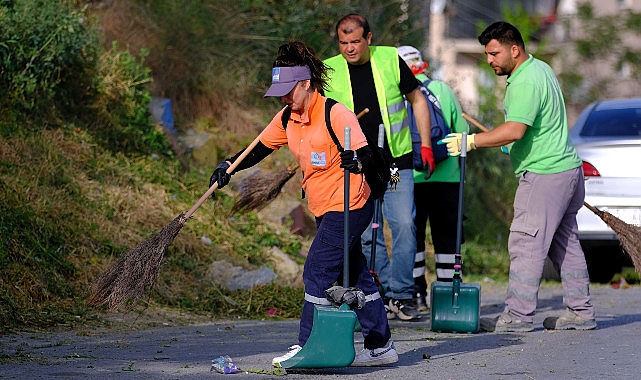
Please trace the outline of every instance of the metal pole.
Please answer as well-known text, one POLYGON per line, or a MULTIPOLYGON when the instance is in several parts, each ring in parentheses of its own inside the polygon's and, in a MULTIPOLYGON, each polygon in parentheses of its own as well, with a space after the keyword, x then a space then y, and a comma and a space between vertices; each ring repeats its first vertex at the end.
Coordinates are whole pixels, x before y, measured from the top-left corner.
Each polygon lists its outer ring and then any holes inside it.
MULTIPOLYGON (((343 283, 343 287, 349 287, 349 219, 350 197, 350 173, 348 169, 344 169, 344 250, 343 283)), ((351 128, 347 125, 344 130, 344 149, 349 151, 351 141, 350 136, 351 128)))

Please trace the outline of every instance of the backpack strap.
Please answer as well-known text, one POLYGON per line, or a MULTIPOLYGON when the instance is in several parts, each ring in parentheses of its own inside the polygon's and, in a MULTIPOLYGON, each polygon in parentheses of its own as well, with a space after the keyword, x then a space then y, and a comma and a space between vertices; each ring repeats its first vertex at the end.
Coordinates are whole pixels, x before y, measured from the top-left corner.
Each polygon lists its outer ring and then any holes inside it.
POLYGON ((435 94, 428 88, 429 84, 432 80, 428 78, 423 82, 422 83, 423 87, 421 88, 424 89, 428 98, 428 99, 434 106, 435 111, 440 113, 442 116, 442 112, 440 104, 435 94))
POLYGON ((325 109, 325 122, 329 133, 332 139, 337 146, 338 150, 341 152, 344 150, 337 137, 331 125, 330 115, 331 109, 337 102, 337 101, 331 98, 326 98, 325 109))
POLYGON ((291 107, 288 106, 283 112, 281 116, 281 122, 284 129, 286 130, 288 122, 292 112, 291 107))

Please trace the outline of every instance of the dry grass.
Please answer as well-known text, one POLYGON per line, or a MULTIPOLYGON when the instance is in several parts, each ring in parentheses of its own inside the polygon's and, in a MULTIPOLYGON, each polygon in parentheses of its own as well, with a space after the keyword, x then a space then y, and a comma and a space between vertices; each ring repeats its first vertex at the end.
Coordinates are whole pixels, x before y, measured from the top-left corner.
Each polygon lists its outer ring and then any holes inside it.
MULTIPOLYGON (((43 326, 70 323, 82 323, 96 318, 96 311, 84 302, 97 278, 117 262, 130 249, 150 239, 178 215, 188 209, 206 191, 209 173, 197 170, 181 174, 178 162, 158 160, 143 156, 131 157, 106 152, 93 142, 91 136, 78 129, 57 129, 0 139, 0 268, 0 318, 3 327, 23 325, 43 326)), ((228 316, 229 307, 218 310, 211 305, 236 299, 242 316, 264 315, 264 310, 242 307, 248 301, 243 294, 222 289, 206 276, 211 262, 222 260, 250 269, 271 264, 263 255, 273 244, 292 254, 298 254, 300 238, 266 225, 250 214, 228 219, 234 196, 226 190, 217 193, 216 201, 209 200, 196 212, 164 253, 155 286, 149 280, 145 285, 150 292, 144 301, 146 305, 178 306, 187 311, 198 311, 228 316), (212 239, 212 244, 203 244, 202 236, 212 239)), ((253 303, 260 301, 254 294, 253 303)))
POLYGON ((271 41, 266 50, 247 52, 234 40, 229 39, 235 29, 240 35, 246 32, 242 23, 238 23, 237 14, 220 17, 230 11, 223 3, 213 2, 206 7, 195 3, 188 6, 180 2, 163 2, 158 4, 158 9, 153 11, 133 1, 113 0, 93 8, 93 12, 98 18, 107 44, 114 40, 127 42, 122 47, 136 55, 143 48, 151 52, 144 62, 152 71, 153 82, 149 86, 151 93, 165 96, 171 99, 178 129, 184 131, 206 121, 206 131, 216 136, 218 149, 228 154, 236 151, 259 133, 267 122, 266 116, 278 109, 277 105, 262 101, 261 106, 271 108, 267 113, 248 105, 261 97, 266 87, 256 88, 255 81, 260 69, 253 62, 266 54, 270 57, 258 62, 267 65, 280 40, 271 41), (181 28, 165 28, 167 24, 181 23, 181 28))

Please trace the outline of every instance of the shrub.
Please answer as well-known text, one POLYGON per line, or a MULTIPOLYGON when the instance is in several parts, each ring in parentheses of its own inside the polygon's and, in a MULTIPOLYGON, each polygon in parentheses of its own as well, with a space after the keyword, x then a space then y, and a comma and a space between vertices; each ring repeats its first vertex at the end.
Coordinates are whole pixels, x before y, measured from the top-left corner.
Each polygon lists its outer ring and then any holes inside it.
POLYGON ((97 32, 88 22, 84 9, 77 9, 70 0, 18 0, 14 1, 0 1, 0 66, 2 71, 0 77, 0 105, 6 112, 4 118, 15 119, 34 119, 55 120, 65 115, 73 113, 73 109, 85 103, 94 72, 99 45, 97 32))
MULTIPOLYGON (((147 85, 151 82, 150 69, 144 66, 144 60, 149 53, 145 48, 139 52, 140 62, 128 52, 118 50, 118 41, 113 41, 110 49, 100 55, 97 74, 95 78, 95 87, 97 94, 94 107, 97 109, 98 119, 87 120, 99 137, 110 150, 136 152, 149 152, 170 154, 169 146, 165 135, 151 123, 149 105, 151 98, 147 85)), ((93 117, 91 113, 85 116, 93 117)))
POLYGON ((89 125, 97 134, 101 142, 112 150, 137 152, 170 154, 167 138, 151 124, 148 106, 151 98, 146 86, 151 82, 150 69, 143 66, 144 59, 149 53, 143 49, 140 53, 140 62, 127 51, 119 51, 116 41, 107 52, 102 47, 100 36, 94 22, 86 14, 86 7, 79 9, 72 0, 28 0, 6 1, 0 0, 0 106, 5 111, 0 121, 8 123, 17 122, 24 128, 36 129, 43 125, 52 124, 56 125, 77 120, 89 125))

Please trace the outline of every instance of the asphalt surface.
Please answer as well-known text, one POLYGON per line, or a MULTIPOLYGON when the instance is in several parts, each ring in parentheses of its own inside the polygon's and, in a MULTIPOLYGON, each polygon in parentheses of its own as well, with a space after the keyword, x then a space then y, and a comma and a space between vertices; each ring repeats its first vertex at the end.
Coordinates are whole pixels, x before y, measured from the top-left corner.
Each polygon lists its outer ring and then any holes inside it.
MULTIPOLYGON (((527 333, 494 333, 460 334, 431 332, 429 312, 418 322, 389 321, 400 362, 382 367, 352 367, 298 370, 288 370, 285 379, 325 379, 329 378, 376 379, 641 379, 641 287, 635 286, 625 289, 616 289, 608 285, 591 285, 591 292, 597 312, 598 329, 587 331, 547 331, 542 326, 543 318, 563 312, 561 284, 547 284, 541 287, 534 331, 527 333)), ((297 340, 298 321, 262 321, 237 320, 177 326, 168 325, 150 329, 141 329, 131 321, 110 330, 88 330, 51 333, 27 332, 0 336, 0 379, 191 379, 214 378, 237 379, 262 379, 281 378, 271 368, 271 359, 283 353, 297 340), (242 372, 234 374, 221 374, 210 371, 212 359, 228 354, 242 372)), ((503 310, 504 288, 481 284, 481 316, 496 316, 503 310)), ((362 346, 362 336, 358 332, 354 334, 357 353, 362 346)))

